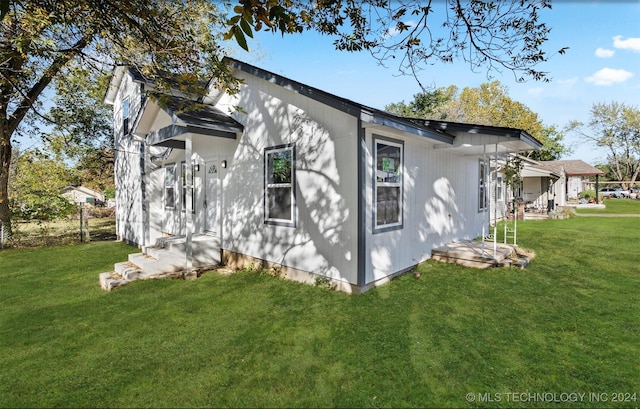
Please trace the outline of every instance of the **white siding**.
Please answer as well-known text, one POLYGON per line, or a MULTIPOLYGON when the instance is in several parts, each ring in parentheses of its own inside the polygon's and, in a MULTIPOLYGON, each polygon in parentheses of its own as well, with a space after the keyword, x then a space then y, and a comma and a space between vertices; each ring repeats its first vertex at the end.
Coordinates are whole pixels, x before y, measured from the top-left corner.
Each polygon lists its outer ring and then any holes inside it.
POLYGON ((131 243, 140 244, 143 240, 142 191, 141 182, 142 178, 141 165, 141 144, 123 133, 123 121, 122 110, 124 98, 128 98, 130 105, 130 113, 129 128, 131 128, 132 122, 140 108, 141 100, 139 85, 132 81, 131 77, 127 74, 123 78, 120 88, 114 102, 114 117, 115 167, 114 172, 116 191, 116 227, 118 237, 131 243))
MULTIPOLYGON (((375 135, 396 139, 404 141, 404 221, 402 229, 373 234, 373 188, 372 159, 373 139, 372 132, 367 131, 367 193, 366 282, 369 283, 383 278, 391 274, 408 268, 431 257, 431 249, 456 239, 471 239, 479 236, 482 232, 483 214, 478 211, 478 158, 458 156, 441 149, 433 149, 432 142, 413 137, 394 136, 376 131, 375 135)), ((488 225, 488 213, 485 221, 488 225)))
POLYGON ((357 255, 357 122, 355 118, 315 101, 256 77, 245 76, 240 99, 224 97, 217 106, 224 110, 233 105, 240 105, 247 114, 235 113, 235 118, 246 127, 239 141, 223 184, 224 202, 222 211, 223 221, 223 248, 262 259, 352 283, 357 283, 356 263, 357 255), (289 143, 296 143, 296 197, 297 221, 296 228, 264 224, 264 176, 263 153, 265 148, 289 143))
POLYGON ((570 200, 574 200, 578 198, 580 192, 584 191, 582 184, 582 177, 578 176, 568 176, 567 191, 567 198, 570 200))

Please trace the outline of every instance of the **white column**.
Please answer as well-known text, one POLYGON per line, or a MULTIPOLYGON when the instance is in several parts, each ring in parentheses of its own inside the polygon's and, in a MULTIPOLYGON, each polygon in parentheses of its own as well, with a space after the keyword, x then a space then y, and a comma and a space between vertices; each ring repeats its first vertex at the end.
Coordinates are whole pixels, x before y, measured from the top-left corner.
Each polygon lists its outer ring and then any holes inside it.
POLYGON ((193 224, 193 213, 192 198, 193 180, 192 157, 192 142, 191 135, 187 134, 185 141, 185 171, 186 203, 185 209, 186 229, 186 246, 185 250, 186 262, 186 270, 183 276, 187 279, 193 279, 197 278, 197 274, 193 270, 193 253, 192 246, 193 224))

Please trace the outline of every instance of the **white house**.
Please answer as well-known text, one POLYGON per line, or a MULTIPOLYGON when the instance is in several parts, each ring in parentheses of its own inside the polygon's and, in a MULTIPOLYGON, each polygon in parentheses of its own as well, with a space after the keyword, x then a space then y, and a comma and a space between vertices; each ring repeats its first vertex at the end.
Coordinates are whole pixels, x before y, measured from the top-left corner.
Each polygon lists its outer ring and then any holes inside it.
POLYGON ((105 197, 103 193, 97 191, 84 186, 69 186, 63 189, 62 194, 68 200, 73 203, 87 203, 89 204, 104 203, 105 197))
POLYGON ((507 153, 540 148, 541 144, 523 130, 405 118, 359 104, 236 60, 227 58, 235 76, 243 80, 238 94, 232 95, 213 88, 198 108, 180 112, 181 97, 172 97, 164 107, 144 95, 142 88, 151 86, 132 70, 117 68, 104 101, 114 106, 117 235, 124 240, 139 245, 150 256, 155 245, 180 242, 182 264, 174 263, 174 268, 190 268, 220 261, 237 265, 259 262, 280 267, 285 277, 310 282, 324 276, 344 292, 361 292, 387 281, 431 256, 431 249, 457 239, 474 239, 489 229, 489 175, 491 158, 507 153), (210 258, 198 258, 205 252, 210 258))
POLYGON ((566 175, 563 167, 546 166, 546 161, 535 161, 527 158, 523 158, 523 168, 521 174, 523 183, 520 193, 520 197, 523 201, 528 212, 539 213, 547 213, 556 209, 560 206, 566 206, 566 175))
POLYGON ((599 176, 604 175, 604 172, 596 168, 581 160, 559 160, 555 161, 547 161, 539 162, 539 165, 543 168, 563 175, 564 179, 565 188, 561 195, 567 200, 577 200, 581 192, 587 189, 590 184, 588 178, 595 176, 596 182, 596 191, 598 190, 599 176))

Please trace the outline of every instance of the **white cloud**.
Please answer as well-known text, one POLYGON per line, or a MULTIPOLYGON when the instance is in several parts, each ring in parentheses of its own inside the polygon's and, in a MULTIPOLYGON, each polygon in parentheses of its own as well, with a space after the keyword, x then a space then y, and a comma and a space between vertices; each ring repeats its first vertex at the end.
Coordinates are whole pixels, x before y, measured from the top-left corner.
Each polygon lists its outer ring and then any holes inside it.
POLYGON ((613 37, 613 47, 623 49, 628 49, 636 52, 640 52, 640 37, 630 38, 623 40, 623 37, 620 35, 613 37))
POLYGON ((577 77, 573 77, 563 80, 557 80, 558 84, 565 86, 569 86, 570 87, 577 83, 579 78, 577 77))
POLYGON ((526 91, 531 95, 536 96, 537 96, 541 95, 543 91, 543 88, 541 87, 534 87, 536 88, 531 88, 526 91))
POLYGON ((615 53, 615 51, 613 50, 605 49, 601 48, 597 48, 595 52, 595 56, 601 58, 611 58, 615 53))
POLYGON ((586 81, 600 86, 607 86, 616 83, 624 82, 630 78, 633 77, 633 73, 622 69, 603 68, 595 73, 591 76, 586 78, 586 81))

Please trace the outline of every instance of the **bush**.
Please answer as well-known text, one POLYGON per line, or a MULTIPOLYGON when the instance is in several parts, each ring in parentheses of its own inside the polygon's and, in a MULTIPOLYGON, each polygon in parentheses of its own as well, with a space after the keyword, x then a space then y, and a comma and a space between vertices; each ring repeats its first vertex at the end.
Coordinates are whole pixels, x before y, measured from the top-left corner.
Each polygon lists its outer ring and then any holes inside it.
POLYGON ((595 190, 593 189, 588 189, 579 193, 579 198, 588 200, 591 198, 595 198, 595 190))

